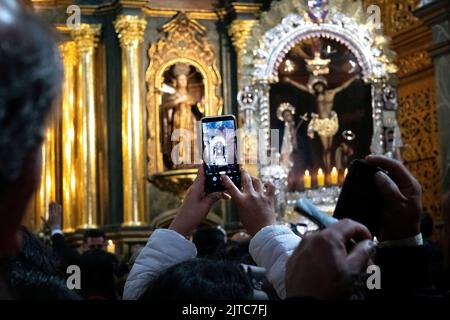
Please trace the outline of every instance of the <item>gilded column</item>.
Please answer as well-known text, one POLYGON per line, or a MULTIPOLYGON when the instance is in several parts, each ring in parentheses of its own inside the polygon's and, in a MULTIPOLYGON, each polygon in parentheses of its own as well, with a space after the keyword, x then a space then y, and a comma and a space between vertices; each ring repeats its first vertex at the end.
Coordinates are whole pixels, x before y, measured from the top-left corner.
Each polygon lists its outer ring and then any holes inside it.
POLYGON ((136 16, 122 15, 115 21, 114 25, 119 38, 122 51, 122 150, 123 166, 124 226, 137 226, 145 224, 145 176, 146 178, 145 165, 144 138, 145 126, 143 116, 145 113, 145 108, 143 102, 143 87, 144 81, 142 75, 140 63, 142 61, 141 52, 141 46, 147 21, 136 16))
POLYGON ((72 37, 76 45, 78 60, 77 80, 76 125, 77 167, 77 189, 79 218, 77 222, 77 228, 93 228, 97 226, 98 195, 97 180, 97 162, 95 114, 94 65, 94 55, 100 33, 100 25, 81 24, 79 28, 72 30, 72 37))
MULTIPOLYGON (((246 44, 247 40, 251 35, 251 31, 257 20, 234 20, 231 24, 228 31, 236 52, 237 60, 238 86, 239 90, 244 90, 243 86, 243 63, 242 58, 247 52, 246 44)), ((243 110, 242 105, 239 109, 240 117, 240 127, 244 129, 243 143, 243 153, 244 159, 248 159, 252 158, 252 154, 255 150, 256 141, 257 127, 252 125, 254 116, 254 111, 250 109, 243 110)), ((244 166, 251 174, 256 176, 258 173, 258 169, 257 164, 244 162, 244 166)), ((245 88, 246 93, 250 88, 245 88)))
POLYGON ((251 35, 252 28, 256 24, 257 20, 234 20, 230 25, 228 32, 232 40, 233 45, 235 49, 237 57, 238 82, 238 89, 243 89, 241 84, 242 80, 242 70, 243 66, 242 62, 242 58, 246 53, 247 47, 246 49, 246 44, 247 40, 251 35))
POLYGON ((41 217, 48 218, 48 211, 49 203, 56 200, 56 127, 57 123, 55 115, 52 115, 45 132, 45 139, 41 149, 42 155, 42 164, 41 181, 36 197, 36 207, 35 214, 36 212, 35 220, 37 225, 39 225, 41 221, 41 217))
POLYGON ((64 79, 62 87, 62 96, 61 98, 62 106, 62 186, 63 226, 64 232, 73 232, 76 226, 76 184, 77 180, 76 173, 75 140, 75 115, 76 109, 75 92, 76 76, 75 69, 77 61, 77 49, 74 41, 68 41, 60 45, 60 50, 64 66, 64 79))

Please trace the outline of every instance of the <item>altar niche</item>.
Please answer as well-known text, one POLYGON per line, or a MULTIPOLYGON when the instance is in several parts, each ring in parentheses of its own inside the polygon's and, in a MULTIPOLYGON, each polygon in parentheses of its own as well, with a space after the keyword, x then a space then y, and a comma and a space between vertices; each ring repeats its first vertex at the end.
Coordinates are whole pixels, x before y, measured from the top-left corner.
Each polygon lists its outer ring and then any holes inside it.
POLYGON ((369 154, 373 130, 371 86, 363 82, 361 69, 354 54, 344 45, 332 39, 313 37, 299 42, 288 52, 278 67, 279 82, 270 85, 270 119, 271 129, 279 129, 281 166, 288 172, 288 191, 303 191, 305 170, 314 173, 321 169, 328 174, 334 167, 342 176, 352 159, 361 158, 369 154))
POLYGON ((176 63, 167 68, 163 74, 164 81, 162 86, 159 90, 162 95, 160 110, 161 136, 161 149, 163 153, 163 161, 166 170, 171 169, 190 168, 195 167, 195 158, 197 135, 197 122, 205 115, 204 90, 204 80, 202 75, 195 67, 185 63, 176 63), (187 141, 173 141, 173 135, 178 129, 180 138, 189 140, 187 141))

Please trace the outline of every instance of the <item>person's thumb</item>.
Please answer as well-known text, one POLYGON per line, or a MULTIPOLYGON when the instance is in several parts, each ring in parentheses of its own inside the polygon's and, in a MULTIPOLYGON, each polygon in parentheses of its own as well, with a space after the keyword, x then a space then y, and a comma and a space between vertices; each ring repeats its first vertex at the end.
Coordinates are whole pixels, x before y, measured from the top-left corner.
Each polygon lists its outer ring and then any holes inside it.
POLYGON ((349 268, 352 274, 356 274, 361 272, 363 268, 367 266, 369 260, 372 256, 374 252, 375 247, 375 243, 370 240, 365 240, 358 243, 351 251, 347 257, 349 268))

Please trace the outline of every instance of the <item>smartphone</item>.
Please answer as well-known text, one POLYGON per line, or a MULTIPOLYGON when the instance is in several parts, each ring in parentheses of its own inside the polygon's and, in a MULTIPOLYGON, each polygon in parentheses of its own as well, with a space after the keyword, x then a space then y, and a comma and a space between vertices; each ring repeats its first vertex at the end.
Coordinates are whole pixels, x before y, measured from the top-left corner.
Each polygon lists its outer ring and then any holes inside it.
POLYGON ((317 225, 320 229, 324 229, 339 221, 335 218, 326 213, 318 209, 310 200, 304 198, 300 198, 296 203, 294 209, 296 211, 310 220, 317 225))
POLYGON ((232 182, 240 189, 241 185, 241 173, 237 158, 237 138, 236 131, 237 127, 236 122, 236 118, 232 115, 224 115, 220 116, 205 117, 201 119, 202 135, 202 147, 203 163, 205 171, 205 192, 210 193, 220 191, 226 191, 220 179, 221 175, 225 175, 229 176, 232 182))
POLYGON ((379 236, 381 226, 382 206, 380 196, 375 184, 374 178, 376 173, 383 170, 378 167, 370 165, 364 160, 357 159, 351 163, 340 193, 333 216, 338 219, 348 218, 364 224, 374 236, 379 236))

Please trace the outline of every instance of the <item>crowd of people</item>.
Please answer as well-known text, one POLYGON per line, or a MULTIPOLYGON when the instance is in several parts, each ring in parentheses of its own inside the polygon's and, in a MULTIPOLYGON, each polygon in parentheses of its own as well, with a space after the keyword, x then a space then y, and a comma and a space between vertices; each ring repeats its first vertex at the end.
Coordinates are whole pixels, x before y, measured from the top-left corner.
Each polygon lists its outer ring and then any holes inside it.
MULTIPOLYGON (((50 205, 47 224, 51 232, 51 246, 46 245, 32 233, 20 225, 29 202, 38 187, 41 168, 41 147, 46 120, 59 96, 63 74, 58 48, 51 30, 33 14, 24 10, 13 1, 0 1, 0 141, 0 278, 0 299, 130 299, 153 300, 178 299, 200 300, 301 299, 383 299, 391 297, 414 297, 439 299, 446 296, 448 288, 443 260, 444 252, 429 241, 430 220, 422 215, 421 186, 401 162, 381 156, 367 156, 366 161, 385 170, 376 174, 375 182, 382 200, 381 231, 376 240, 365 226, 355 221, 344 219, 323 230, 300 236, 289 227, 278 223, 274 205, 275 186, 250 176, 245 170, 241 175, 242 188, 238 189, 225 174, 221 179, 227 191, 208 194, 204 192, 205 175, 202 166, 169 228, 154 230, 145 246, 127 261, 118 261, 116 256, 106 251, 106 235, 100 230, 86 230, 80 250, 70 247, 61 229, 61 207, 55 203, 50 205), (244 230, 229 238, 222 228, 199 228, 215 203, 224 200, 233 202, 244 230), (67 267, 74 265, 81 269, 81 285, 74 289, 67 286, 67 267), (381 271, 381 285, 374 289, 367 287, 368 269, 372 264, 381 271)), ((450 216, 450 196, 443 206, 444 217, 450 216)))

